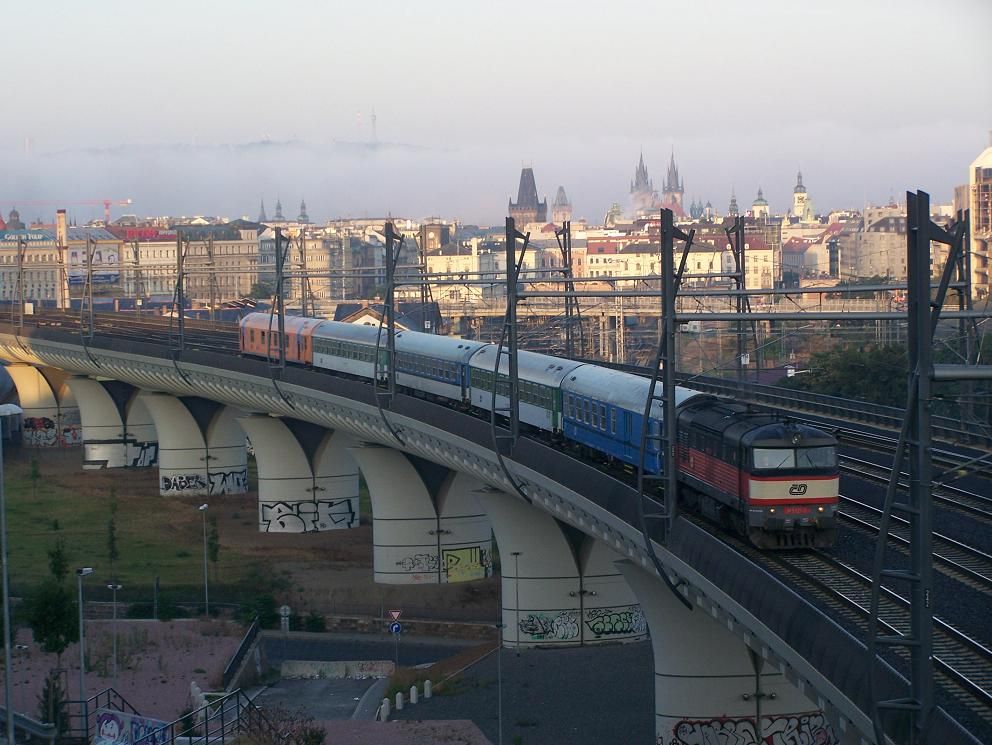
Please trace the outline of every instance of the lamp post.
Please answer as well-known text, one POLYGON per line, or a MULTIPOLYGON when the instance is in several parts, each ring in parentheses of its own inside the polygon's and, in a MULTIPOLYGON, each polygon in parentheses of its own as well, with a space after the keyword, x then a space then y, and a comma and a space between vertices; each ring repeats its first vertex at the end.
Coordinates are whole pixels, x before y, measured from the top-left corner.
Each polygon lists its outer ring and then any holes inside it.
POLYGON ((4 490, 2 423, 6 417, 24 413, 21 408, 13 404, 0 404, 0 560, 2 560, 2 593, 4 658, 5 662, 4 693, 5 699, 7 743, 14 745, 14 722, 12 700, 12 671, 10 617, 8 574, 8 550, 5 497, 4 490))
POLYGON ((122 585, 116 582, 112 582, 106 585, 112 592, 113 614, 112 619, 112 640, 113 660, 112 675, 113 687, 116 691, 117 684, 118 666, 118 656, 117 619, 117 591, 123 589, 122 585))
POLYGON ((80 668, 79 676, 80 688, 80 700, 84 709, 84 714, 89 714, 85 710, 86 706, 85 669, 85 650, 84 631, 83 608, 83 577, 90 575, 95 571, 92 567, 76 568, 78 591, 79 617, 79 634, 80 668))
POLYGON ((203 519, 203 572, 204 582, 205 616, 209 619, 209 601, 208 578, 208 550, 207 537, 206 514, 209 505, 205 503, 197 508, 201 512, 203 519))

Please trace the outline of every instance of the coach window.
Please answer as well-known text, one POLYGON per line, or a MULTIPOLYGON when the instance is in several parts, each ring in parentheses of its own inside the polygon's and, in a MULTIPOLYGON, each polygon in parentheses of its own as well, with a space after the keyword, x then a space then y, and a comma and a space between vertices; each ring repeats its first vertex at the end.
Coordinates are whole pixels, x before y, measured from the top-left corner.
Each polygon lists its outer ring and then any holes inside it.
POLYGON ((610 415, 610 422, 611 434, 615 435, 617 431, 617 411, 615 408, 611 408, 610 415))
POLYGON ((606 406, 601 404, 599 406, 600 426, 604 431, 607 429, 606 406))

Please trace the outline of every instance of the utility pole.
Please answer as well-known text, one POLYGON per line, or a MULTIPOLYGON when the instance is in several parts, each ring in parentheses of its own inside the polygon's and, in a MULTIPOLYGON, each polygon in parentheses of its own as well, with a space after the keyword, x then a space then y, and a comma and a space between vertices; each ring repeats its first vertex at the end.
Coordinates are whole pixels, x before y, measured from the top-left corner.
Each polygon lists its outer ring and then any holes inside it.
POLYGON ((277 366, 280 370, 285 368, 286 360, 284 285, 284 270, 285 256, 288 249, 289 241, 282 238, 282 228, 276 226, 275 231, 276 289, 275 310, 277 314, 278 346, 278 362, 277 366), (283 247, 284 241, 287 246, 284 251, 283 247))

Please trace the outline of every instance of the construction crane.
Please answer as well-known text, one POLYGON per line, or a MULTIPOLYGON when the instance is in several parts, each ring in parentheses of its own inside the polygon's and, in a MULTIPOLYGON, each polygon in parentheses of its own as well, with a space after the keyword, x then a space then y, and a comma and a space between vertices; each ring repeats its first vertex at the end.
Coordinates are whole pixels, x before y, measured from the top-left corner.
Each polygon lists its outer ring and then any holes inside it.
POLYGON ((102 205, 104 209, 104 215, 105 225, 110 226, 110 206, 128 206, 132 204, 133 200, 129 198, 127 199, 103 199, 81 200, 5 200, 15 207, 20 206, 26 207, 49 206, 59 207, 72 206, 95 206, 102 205))

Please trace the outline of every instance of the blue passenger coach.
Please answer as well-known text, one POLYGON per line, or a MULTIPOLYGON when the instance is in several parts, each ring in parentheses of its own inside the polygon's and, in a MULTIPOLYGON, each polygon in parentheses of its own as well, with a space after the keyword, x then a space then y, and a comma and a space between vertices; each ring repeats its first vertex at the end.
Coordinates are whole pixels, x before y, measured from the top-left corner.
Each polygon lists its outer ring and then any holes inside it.
MULTIPOLYGON (((566 438, 633 465, 638 465, 640 458, 640 441, 644 408, 648 394, 650 381, 645 378, 614 370, 586 364, 572 370, 562 381, 564 431, 566 438)), ((645 457, 645 471, 653 473, 661 473, 661 461, 659 444, 660 428, 663 417, 661 402, 655 402, 652 407, 651 426, 645 457)), ((676 391, 676 406, 678 406, 701 393, 678 387, 676 391)), ((660 395, 662 389, 658 385, 655 395, 660 395)))
POLYGON ((482 342, 415 332, 403 331, 396 334, 396 378, 398 384, 459 401, 468 402, 469 396, 467 366, 469 358, 487 344, 482 342))

